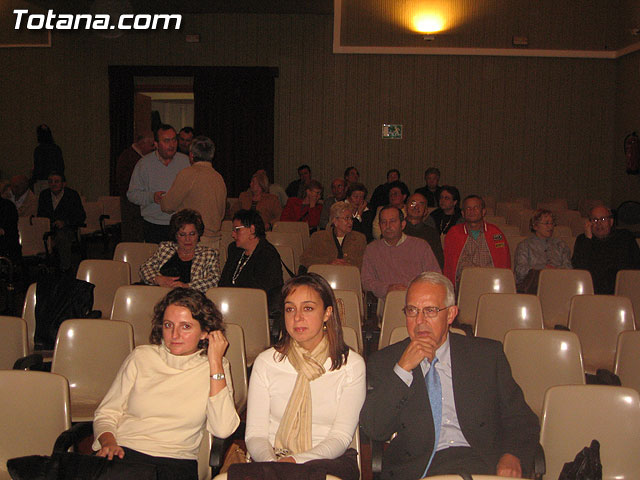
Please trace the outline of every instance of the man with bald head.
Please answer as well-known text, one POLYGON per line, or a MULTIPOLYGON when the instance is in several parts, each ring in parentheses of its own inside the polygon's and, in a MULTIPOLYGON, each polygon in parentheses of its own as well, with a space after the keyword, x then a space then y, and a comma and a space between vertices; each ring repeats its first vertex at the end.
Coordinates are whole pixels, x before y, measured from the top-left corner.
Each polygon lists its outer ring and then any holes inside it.
POLYGON ((8 199, 14 203, 17 209, 19 217, 29 217, 37 215, 38 201, 33 192, 28 187, 29 181, 26 175, 17 175, 11 178, 8 199))
POLYGON ((614 229, 614 220, 611 210, 604 206, 597 206, 591 209, 588 221, 585 224, 585 233, 580 235, 576 239, 572 261, 573 267, 577 269, 587 269, 591 274, 596 294, 614 294, 616 275, 619 270, 630 269, 640 269, 640 250, 632 233, 627 230, 619 229, 614 229))

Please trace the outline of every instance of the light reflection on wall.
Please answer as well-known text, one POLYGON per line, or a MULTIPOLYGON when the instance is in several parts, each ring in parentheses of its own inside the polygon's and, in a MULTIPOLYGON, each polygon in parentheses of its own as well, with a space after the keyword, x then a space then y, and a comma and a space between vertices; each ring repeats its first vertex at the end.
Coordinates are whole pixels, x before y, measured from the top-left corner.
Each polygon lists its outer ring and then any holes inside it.
POLYGON ((464 12, 468 12, 468 8, 464 7, 468 2, 454 2, 450 0, 404 0, 404 7, 405 11, 406 27, 413 31, 421 33, 433 33, 445 31, 450 31, 464 23, 464 12))
POLYGON ((413 21, 413 29, 418 32, 423 33, 433 33, 441 31, 445 29, 446 25, 444 18, 440 14, 436 13, 421 13, 414 16, 413 21))

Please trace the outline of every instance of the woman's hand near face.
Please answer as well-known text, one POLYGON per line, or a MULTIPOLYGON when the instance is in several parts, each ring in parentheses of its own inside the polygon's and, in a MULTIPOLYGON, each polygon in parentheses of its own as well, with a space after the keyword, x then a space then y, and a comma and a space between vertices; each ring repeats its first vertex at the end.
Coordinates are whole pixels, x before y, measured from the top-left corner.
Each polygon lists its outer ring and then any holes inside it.
POLYGON ((101 457, 105 457, 109 460, 112 460, 115 455, 121 459, 124 457, 124 450, 118 445, 114 436, 111 432, 106 432, 99 437, 99 441, 102 448, 95 454, 101 457))

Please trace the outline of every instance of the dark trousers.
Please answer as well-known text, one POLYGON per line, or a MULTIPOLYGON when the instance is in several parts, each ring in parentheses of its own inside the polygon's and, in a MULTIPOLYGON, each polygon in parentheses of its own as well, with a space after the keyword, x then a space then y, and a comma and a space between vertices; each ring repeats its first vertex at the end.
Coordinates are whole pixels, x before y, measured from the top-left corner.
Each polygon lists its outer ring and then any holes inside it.
MULTIPOLYGON (((198 469, 197 460, 179 459, 164 457, 159 457, 148 455, 126 447, 122 447, 125 453, 124 457, 122 461, 133 463, 138 463, 154 465, 156 467, 158 480, 198 480, 198 469)), ((119 457, 114 457, 114 461, 119 461, 119 457)))
POLYGON ((426 476, 466 473, 469 474, 495 475, 496 471, 496 465, 488 465, 485 458, 481 456, 470 447, 451 447, 438 451, 435 455, 426 476))
POLYGON ((150 243, 159 243, 163 241, 167 241, 176 240, 170 238, 170 229, 169 225, 160 225, 151 223, 143 219, 143 230, 144 238, 145 242, 150 243))

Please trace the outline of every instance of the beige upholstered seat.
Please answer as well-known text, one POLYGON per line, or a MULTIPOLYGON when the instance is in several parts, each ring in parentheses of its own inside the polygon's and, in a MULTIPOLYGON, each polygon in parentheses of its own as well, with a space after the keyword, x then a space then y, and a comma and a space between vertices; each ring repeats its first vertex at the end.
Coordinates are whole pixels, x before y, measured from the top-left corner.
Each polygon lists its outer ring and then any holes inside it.
POLYGON ((573 235, 572 230, 570 226, 562 225, 556 225, 553 232, 553 237, 572 237, 573 235))
POLYGON ((83 207, 86 213, 85 226, 79 228, 79 235, 91 235, 102 231, 100 223, 100 217, 103 213, 103 208, 102 204, 96 201, 97 202, 83 202, 83 207))
POLYGON ((459 308, 458 321, 465 324, 473 325, 475 321, 478 300, 480 296, 485 293, 516 293, 514 276, 512 271, 508 269, 495 268, 468 267, 463 269, 458 290, 458 301, 457 303, 459 308))
POLYGON ((359 269, 354 266, 332 265, 324 264, 316 264, 309 267, 308 271, 319 274, 328 282, 333 289, 346 290, 352 290, 358 293, 358 297, 360 306, 360 312, 364 312, 362 287, 360 273, 359 269))
POLYGON ((352 350, 356 352, 361 354, 361 351, 359 349, 358 340, 356 330, 348 326, 343 325, 342 327, 343 337, 344 343, 352 350))
POLYGON ((16 360, 27 355, 28 355, 27 324, 21 317, 4 316, 0 316, 0 370, 8 370, 12 368, 16 360))
MULTIPOLYGON (((35 317, 36 295, 37 283, 32 283, 29 287, 26 294, 23 306, 22 317, 26 323, 27 327, 28 353, 34 353, 35 346, 34 342, 35 336, 36 319, 35 317)), ((51 359, 52 351, 39 351, 38 353, 43 354, 43 358, 49 362, 51 359)))
POLYGON ((291 246, 285 245, 274 245, 278 252, 283 263, 282 268, 283 280, 285 281, 292 277, 287 270, 287 267, 292 273, 296 274, 296 270, 293 249, 291 246))
POLYGON ((477 307, 474 335, 478 337, 483 337, 502 341, 506 332, 513 329, 543 329, 542 311, 538 297, 534 295, 499 293, 488 293, 480 296, 477 307))
MULTIPOLYGON (((406 326, 396 326, 391 332, 388 345, 393 345, 391 344, 397 343, 403 340, 409 336, 406 326)), ((450 327, 448 332, 462 335, 466 335, 465 331, 454 327, 450 327)))
POLYGON ((108 215, 110 217, 105 219, 105 223, 107 226, 114 225, 121 223, 121 219, 120 196, 98 196, 98 201, 102 206, 102 210, 104 215, 108 215))
POLYGON ((247 367, 245 345, 243 328, 238 325, 230 323, 225 323, 225 336, 229 344, 225 356, 230 364, 232 383, 234 394, 234 401, 237 411, 240 413, 245 409, 247 400, 248 388, 247 367))
POLYGON ((131 279, 131 283, 136 283, 140 282, 139 269, 141 265, 145 262, 156 252, 158 245, 154 243, 122 242, 116 245, 113 257, 113 260, 126 262, 130 265, 131 279))
POLYGON ((219 259, 221 272, 226 262, 228 251, 228 246, 234 241, 232 237, 232 231, 226 231, 222 230, 220 233, 219 253, 220 258, 219 259))
POLYGON ((545 392, 550 386, 572 384, 584 384, 585 380, 580 343, 576 334, 568 331, 552 330, 509 330, 504 337, 504 351, 510 365, 514 379, 522 389, 527 403, 536 414, 540 417, 545 392))
POLYGON ((273 224, 272 231, 277 232, 296 232, 300 234, 302 239, 303 244, 303 248, 307 248, 310 240, 309 229, 309 225, 305 222, 282 221, 278 221, 273 224))
POLYGON ((2 370, 0 374, 0 479, 9 479, 6 463, 8 459, 28 455, 50 455, 58 435, 72 426, 69 403, 69 389, 67 381, 63 376, 50 373, 32 371, 2 370))
POLYGON ((597 369, 603 368, 613 372, 616 347, 619 333, 626 330, 635 330, 633 309, 629 298, 607 295, 580 295, 572 298, 569 316, 569 329, 578 335, 582 348, 585 370, 589 373, 595 373, 597 369))
POLYGON ((543 410, 540 441, 545 451, 546 465, 546 474, 543 479, 557 479, 564 463, 573 460, 576 454, 595 439, 599 440, 603 480, 626 479, 640 479, 640 436, 640 400, 638 392, 629 388, 595 385, 566 385, 549 388, 545 396, 543 410))
POLYGON ((294 272, 296 271, 300 263, 300 258, 304 250, 302 236, 297 232, 283 232, 271 231, 266 233, 266 238, 272 245, 288 245, 293 249, 295 266, 294 272))
POLYGON ((540 273, 537 294, 541 303, 545 328, 553 329, 556 324, 560 325, 567 326, 571 299, 575 295, 593 294, 593 285, 590 273, 586 270, 544 269, 540 273))
POLYGON ((22 250, 22 255, 25 257, 45 254, 47 250, 43 238, 44 234, 50 230, 50 219, 42 217, 20 217, 18 222, 19 240, 22 250))
POLYGON ((89 282, 95 285, 93 310, 101 310, 103 318, 107 318, 112 310, 113 301, 116 291, 120 286, 127 285, 131 283, 130 265, 125 262, 110 260, 83 260, 79 266, 76 278, 82 280, 89 282))
POLYGON ((256 356, 270 346, 270 336, 267 300, 266 293, 262 290, 257 289, 222 287, 213 287, 206 292, 206 296, 214 302, 223 315, 225 323, 233 323, 241 326, 244 332, 247 363, 251 367, 256 356))
POLYGON ((500 225, 499 227, 506 237, 515 237, 520 236, 520 227, 517 225, 500 225))
POLYGON ((631 300, 634 310, 637 326, 640 326, 640 270, 619 270, 616 276, 615 295, 623 296, 628 298, 631 300))
POLYGON ((620 378, 622 386, 633 388, 640 393, 640 331, 624 331, 619 334, 617 344, 614 371, 620 378))
POLYGON ((522 235, 510 235, 505 233, 505 237, 506 237, 510 252, 511 265, 513 266, 515 263, 515 254, 517 246, 529 236, 522 235))
POLYGON ((69 382, 71 398, 71 413, 73 421, 92 421, 95 410, 111 385, 123 361, 133 351, 133 329, 129 323, 102 319, 71 319, 63 322, 58 331, 51 369, 52 373, 57 373, 65 377, 69 382))
POLYGON ((390 344, 390 340, 391 332, 397 327, 406 325, 406 319, 402 310, 405 305, 406 291, 391 291, 386 294, 385 300, 378 348, 380 350, 390 344))
POLYGON ((358 293, 352 290, 346 290, 336 289, 334 292, 340 311, 343 326, 347 326, 353 328, 357 336, 357 344, 358 348, 353 349, 361 354, 363 350, 362 328, 361 327, 362 316, 360 310, 360 304, 358 300, 358 293))
POLYGON ((232 220, 223 220, 221 224, 221 231, 227 232, 231 232, 233 227, 233 223, 232 220))
POLYGON ((152 328, 152 322, 155 305, 161 301, 167 293, 172 289, 168 287, 141 285, 126 285, 118 288, 116 291, 110 316, 111 320, 126 321, 132 325, 134 333, 134 342, 136 346, 140 345, 149 344, 149 338, 152 328))

